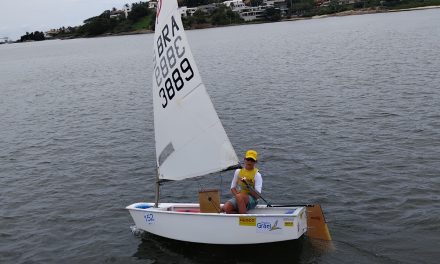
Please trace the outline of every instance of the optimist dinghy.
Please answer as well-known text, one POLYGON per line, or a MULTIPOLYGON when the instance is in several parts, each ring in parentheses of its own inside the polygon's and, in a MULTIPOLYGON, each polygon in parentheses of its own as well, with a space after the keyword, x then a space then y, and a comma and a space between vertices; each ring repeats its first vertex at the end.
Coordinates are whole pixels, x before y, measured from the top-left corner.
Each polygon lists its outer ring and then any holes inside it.
POLYGON ((319 205, 289 206, 272 206, 260 205, 244 214, 221 214, 218 192, 206 192, 199 195, 200 203, 159 203, 159 185, 166 181, 172 180, 176 181, 231 169, 239 167, 239 160, 220 121, 203 83, 186 38, 176 0, 159 0, 156 12, 156 21, 154 41, 153 99, 156 157, 157 168, 156 197, 155 203, 137 203, 127 206, 137 228, 159 236, 182 241, 212 244, 260 244, 298 239, 309 230, 309 233, 318 233, 312 237, 331 239, 319 205), (311 225, 318 226, 310 232, 311 225))

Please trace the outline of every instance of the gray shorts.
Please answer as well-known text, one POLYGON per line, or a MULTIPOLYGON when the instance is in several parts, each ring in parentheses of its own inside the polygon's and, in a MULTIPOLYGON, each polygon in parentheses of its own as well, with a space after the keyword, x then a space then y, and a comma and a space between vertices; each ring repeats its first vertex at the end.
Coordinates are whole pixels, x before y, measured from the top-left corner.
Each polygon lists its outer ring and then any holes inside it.
MULTIPOLYGON (((246 207, 248 211, 249 210, 254 209, 258 203, 258 200, 256 199, 251 195, 249 195, 249 202, 246 207)), ((237 202, 235 197, 234 197, 227 201, 228 203, 229 201, 238 212, 237 202)))

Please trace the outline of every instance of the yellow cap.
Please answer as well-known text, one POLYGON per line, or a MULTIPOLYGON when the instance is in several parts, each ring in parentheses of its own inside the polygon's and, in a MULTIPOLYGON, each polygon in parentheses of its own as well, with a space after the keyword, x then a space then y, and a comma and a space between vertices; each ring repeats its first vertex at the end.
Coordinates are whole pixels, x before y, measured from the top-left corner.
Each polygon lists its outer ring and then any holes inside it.
POLYGON ((256 161, 257 161, 257 152, 254 150, 249 150, 247 151, 246 152, 245 157, 246 159, 250 158, 256 161))

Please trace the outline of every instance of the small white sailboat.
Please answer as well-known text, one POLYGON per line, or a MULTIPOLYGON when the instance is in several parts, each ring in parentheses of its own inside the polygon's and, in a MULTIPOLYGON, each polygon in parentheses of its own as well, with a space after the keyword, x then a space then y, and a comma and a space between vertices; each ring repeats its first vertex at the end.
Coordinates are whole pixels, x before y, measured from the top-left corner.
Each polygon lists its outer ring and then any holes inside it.
POLYGON ((244 214, 229 214, 219 213, 219 200, 210 194, 200 197, 207 199, 199 204, 191 203, 159 203, 159 184, 168 180, 181 180, 239 167, 239 161, 213 106, 201 78, 187 41, 176 0, 159 0, 157 7, 154 48, 153 97, 157 171, 156 194, 156 203, 137 203, 127 206, 137 228, 159 236, 182 241, 212 244, 259 244, 298 239, 310 229, 312 221, 320 222, 325 234, 321 237, 330 239, 320 206, 282 206, 270 207, 260 205, 244 214), (206 210, 206 204, 212 204, 211 210, 206 210), (309 217, 316 212, 310 209, 319 209, 314 217, 309 217))

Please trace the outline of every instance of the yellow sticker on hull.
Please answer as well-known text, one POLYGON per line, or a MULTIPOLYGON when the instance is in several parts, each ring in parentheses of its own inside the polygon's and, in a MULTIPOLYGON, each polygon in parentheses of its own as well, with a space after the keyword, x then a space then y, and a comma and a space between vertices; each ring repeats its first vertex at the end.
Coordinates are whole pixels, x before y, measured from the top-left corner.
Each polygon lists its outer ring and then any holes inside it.
POLYGON ((289 222, 284 222, 284 226, 287 227, 293 227, 294 226, 294 222, 288 221, 289 222))
POLYGON ((239 225, 242 226, 256 226, 256 217, 239 217, 239 225))

